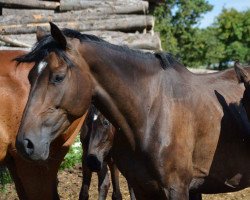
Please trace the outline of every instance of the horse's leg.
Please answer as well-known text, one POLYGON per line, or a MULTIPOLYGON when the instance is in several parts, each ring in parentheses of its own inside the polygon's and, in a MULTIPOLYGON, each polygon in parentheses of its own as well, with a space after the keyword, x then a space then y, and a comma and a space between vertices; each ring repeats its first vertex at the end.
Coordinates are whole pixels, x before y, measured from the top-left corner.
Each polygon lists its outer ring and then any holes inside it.
POLYGON ((14 160, 12 157, 8 157, 7 161, 5 163, 8 169, 15 184, 15 186, 18 196, 20 200, 25 200, 27 199, 27 195, 26 194, 22 183, 21 180, 18 175, 17 172, 14 160))
POLYGON ((111 179, 113 188, 112 199, 113 200, 121 200, 122 198, 122 197, 119 184, 119 171, 117 167, 113 161, 112 160, 111 161, 112 157, 109 162, 109 166, 111 174, 111 179))
POLYGON ((60 162, 56 160, 51 160, 44 165, 35 165, 34 163, 27 161, 20 157, 16 155, 13 159, 15 161, 11 164, 7 164, 8 168, 9 168, 15 182, 16 188, 20 199, 25 199, 25 200, 29 199, 44 200, 44 199, 49 200, 59 200, 59 196, 57 190, 57 174, 60 162))
POLYGON ((107 164, 105 163, 104 163, 102 168, 100 172, 98 172, 98 184, 99 196, 99 200, 105 200, 107 196, 110 185, 110 182, 108 172, 107 164))
POLYGON ((130 199, 132 200, 136 200, 136 199, 133 188, 131 187, 129 183, 128 182, 128 187, 130 195, 130 199))
POLYGON ((87 167, 84 163, 84 160, 82 163, 82 170, 83 178, 82 185, 79 197, 79 200, 88 200, 89 198, 89 189, 91 181, 92 173, 87 167))
POLYGON ((202 200, 202 194, 198 193, 199 194, 189 193, 189 200, 202 200))
POLYGON ((81 190, 80 191, 79 200, 88 200, 89 198, 89 189, 91 181, 92 173, 88 168, 85 163, 86 163, 87 147, 88 145, 84 139, 85 139, 85 135, 87 131, 86 126, 85 124, 82 128, 80 137, 82 145, 83 152, 82 159, 82 173, 83 177, 81 190), (86 129, 83 129, 84 128, 86 129))

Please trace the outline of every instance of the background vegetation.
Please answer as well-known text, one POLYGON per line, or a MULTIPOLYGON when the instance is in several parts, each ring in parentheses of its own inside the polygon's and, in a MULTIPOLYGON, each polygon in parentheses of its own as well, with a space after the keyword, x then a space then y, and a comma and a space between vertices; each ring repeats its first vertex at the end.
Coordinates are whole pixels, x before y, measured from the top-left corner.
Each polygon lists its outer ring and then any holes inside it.
POLYGON ((223 9, 220 15, 216 19, 214 24, 204 29, 197 27, 202 16, 207 12, 211 11, 213 7, 205 0, 194 0, 190 1, 182 0, 169 0, 156 7, 153 13, 156 19, 156 23, 155 30, 161 33, 162 48, 180 58, 183 64, 189 67, 201 67, 223 69, 228 67, 234 60, 238 59, 243 63, 250 64, 250 9, 240 12, 234 9, 223 9))

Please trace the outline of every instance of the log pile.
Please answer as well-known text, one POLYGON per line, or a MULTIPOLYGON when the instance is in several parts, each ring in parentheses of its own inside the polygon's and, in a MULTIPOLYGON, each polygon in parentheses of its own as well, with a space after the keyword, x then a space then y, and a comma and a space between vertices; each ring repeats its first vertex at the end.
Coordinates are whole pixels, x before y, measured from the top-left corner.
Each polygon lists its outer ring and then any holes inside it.
POLYGON ((26 48, 32 46, 36 41, 35 33, 38 26, 42 27, 45 31, 49 31, 49 22, 52 21, 62 28, 68 28, 77 30, 83 33, 92 34, 96 35, 112 43, 120 45, 126 45, 132 48, 147 50, 160 50, 161 46, 160 42, 159 35, 154 33, 153 29, 154 25, 154 18, 147 14, 149 2, 141 0, 60 0, 60 2, 56 1, 26 0, 0 0, 0 7, 1 11, 0 20, 0 46, 10 46, 26 48))

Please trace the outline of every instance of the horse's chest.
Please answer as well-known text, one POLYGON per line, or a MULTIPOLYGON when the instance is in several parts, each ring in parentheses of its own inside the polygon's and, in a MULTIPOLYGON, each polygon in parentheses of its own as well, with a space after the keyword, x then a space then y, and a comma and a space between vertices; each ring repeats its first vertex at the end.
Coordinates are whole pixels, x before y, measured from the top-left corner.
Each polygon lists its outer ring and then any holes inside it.
POLYGON ((156 195, 158 196, 161 189, 159 186, 158 182, 152 172, 154 170, 150 168, 149 160, 144 156, 146 155, 139 154, 141 153, 136 154, 126 147, 126 146, 123 141, 123 143, 118 142, 117 144, 116 141, 113 147, 113 157, 118 167, 121 172, 126 178, 137 194, 142 194, 148 196, 148 197, 156 195))

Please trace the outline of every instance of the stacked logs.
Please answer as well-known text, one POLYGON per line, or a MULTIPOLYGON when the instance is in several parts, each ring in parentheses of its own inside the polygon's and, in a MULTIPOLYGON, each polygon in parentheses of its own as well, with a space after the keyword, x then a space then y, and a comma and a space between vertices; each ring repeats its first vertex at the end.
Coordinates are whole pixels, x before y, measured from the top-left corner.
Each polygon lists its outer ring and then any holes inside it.
POLYGON ((36 42, 35 35, 37 26, 41 26, 44 30, 49 31, 49 20, 55 23, 62 28, 68 28, 77 30, 83 33, 87 33, 96 35, 112 43, 120 45, 127 45, 132 48, 148 50, 161 50, 159 35, 153 33, 154 19, 152 16, 146 14, 148 10, 148 2, 140 0, 60 0, 60 2, 56 1, 26 0, 0 0, 1 15, 0 18, 0 45, 16 46, 21 47, 30 47, 36 42))

